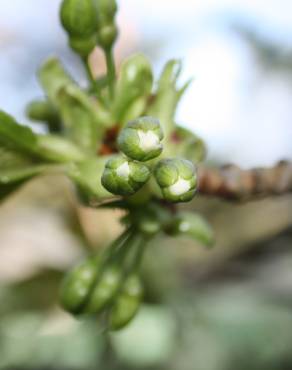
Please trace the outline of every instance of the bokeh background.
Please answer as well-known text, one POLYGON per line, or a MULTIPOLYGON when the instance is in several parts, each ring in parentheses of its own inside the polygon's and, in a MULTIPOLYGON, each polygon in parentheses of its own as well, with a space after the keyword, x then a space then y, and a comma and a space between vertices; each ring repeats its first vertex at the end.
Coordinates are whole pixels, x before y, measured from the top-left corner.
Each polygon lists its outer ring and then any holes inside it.
MULTIPOLYGON (((59 308, 57 300, 59 282, 63 273, 90 249, 97 249, 108 242, 120 231, 118 212, 88 210, 79 206, 66 179, 59 177, 48 177, 35 180, 0 205, 0 369, 82 369, 217 370, 246 369, 283 370, 292 368, 292 201, 290 195, 238 205, 198 197, 186 208, 203 213, 214 227, 217 243, 212 251, 206 251, 199 245, 183 240, 174 242, 157 240, 149 249, 143 274, 146 288, 146 304, 133 324, 119 334, 104 335, 98 325, 74 320, 59 308)), ((232 162, 244 167, 273 165, 278 159, 292 159, 292 1, 285 0, 120 0, 119 5, 120 36, 116 49, 117 63, 132 52, 143 51, 152 60, 156 77, 168 58, 181 58, 185 64, 182 80, 194 77, 194 81, 179 107, 177 121, 200 135, 208 145, 208 161, 214 164, 232 162)), ((15 0, 0 3, 0 107, 40 132, 43 128, 25 118, 25 103, 42 95, 35 73, 42 60, 56 53, 79 82, 85 85, 85 75, 79 60, 69 49, 58 19, 59 1, 15 0)), ((92 67, 97 75, 105 68, 102 55, 96 50, 91 58, 92 67)))

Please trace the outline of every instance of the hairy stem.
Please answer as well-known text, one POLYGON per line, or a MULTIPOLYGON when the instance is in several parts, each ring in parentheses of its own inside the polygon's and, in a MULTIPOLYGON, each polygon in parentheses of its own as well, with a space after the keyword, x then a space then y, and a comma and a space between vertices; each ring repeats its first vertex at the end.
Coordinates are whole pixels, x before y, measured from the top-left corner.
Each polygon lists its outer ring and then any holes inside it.
POLYGON ((228 165, 217 168, 207 168, 203 166, 199 167, 199 192, 203 195, 214 196, 228 200, 233 200, 248 201, 258 198, 284 194, 292 192, 292 162, 282 161, 273 167, 267 168, 256 168, 248 170, 243 170, 234 165, 228 165))

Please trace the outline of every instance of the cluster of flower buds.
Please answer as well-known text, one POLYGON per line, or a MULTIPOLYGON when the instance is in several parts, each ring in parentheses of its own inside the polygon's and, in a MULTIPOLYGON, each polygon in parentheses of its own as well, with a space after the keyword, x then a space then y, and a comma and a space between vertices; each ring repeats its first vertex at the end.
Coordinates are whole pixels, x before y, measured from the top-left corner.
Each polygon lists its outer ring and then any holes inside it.
POLYGON ((131 250, 135 255, 140 255, 141 247, 143 240, 139 234, 127 230, 106 250, 104 256, 90 257, 69 271, 65 277, 62 284, 60 298, 63 308, 74 315, 94 315, 98 316, 102 315, 106 320, 106 325, 109 330, 118 330, 125 326, 136 315, 141 303, 143 292, 142 285, 135 266, 129 267, 129 262, 127 258, 131 250))
POLYGON ((142 117, 128 123, 121 131, 118 138, 118 147, 123 154, 119 154, 109 160, 106 165, 102 177, 102 185, 110 192, 117 195, 131 195, 138 191, 149 179, 152 171, 165 200, 172 202, 186 202, 192 199, 196 191, 197 179, 195 168, 193 164, 188 160, 179 158, 163 159, 157 162, 155 158, 159 157, 163 150, 162 142, 163 134, 160 123, 157 119, 150 117, 142 117))
POLYGON ((115 14, 117 10, 116 0, 63 0, 60 12, 60 17, 63 28, 67 31, 69 38, 69 44, 72 49, 83 57, 87 57, 96 45, 97 43, 102 47, 106 49, 111 47, 117 36, 117 29, 114 20, 115 14))

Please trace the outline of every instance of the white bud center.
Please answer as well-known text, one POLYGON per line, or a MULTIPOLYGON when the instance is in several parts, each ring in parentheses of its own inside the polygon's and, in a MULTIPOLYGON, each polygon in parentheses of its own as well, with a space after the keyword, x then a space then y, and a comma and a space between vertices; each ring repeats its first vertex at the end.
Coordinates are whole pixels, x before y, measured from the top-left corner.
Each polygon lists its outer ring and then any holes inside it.
POLYGON ((190 190, 191 186, 189 181, 181 178, 179 178, 174 184, 169 187, 169 190, 172 195, 179 196, 185 193, 190 190))
POLYGON ((151 131, 143 132, 145 131, 139 130, 138 129, 137 133, 139 137, 140 141, 140 145, 139 145, 142 150, 146 152, 157 149, 160 147, 160 142, 159 138, 156 134, 151 131))
POLYGON ((121 177, 125 177, 127 178, 129 176, 130 172, 130 170, 128 162, 125 162, 119 166, 116 170, 117 175, 121 177))

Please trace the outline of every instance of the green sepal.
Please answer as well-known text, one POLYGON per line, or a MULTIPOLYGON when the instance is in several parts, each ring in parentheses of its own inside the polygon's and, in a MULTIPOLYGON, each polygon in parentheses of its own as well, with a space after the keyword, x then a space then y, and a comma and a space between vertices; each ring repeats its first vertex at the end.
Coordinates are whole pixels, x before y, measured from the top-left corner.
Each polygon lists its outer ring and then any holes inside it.
POLYGON ((129 276, 125 282, 122 290, 120 294, 117 298, 110 312, 108 320, 109 330, 115 331, 123 328, 134 318, 138 311, 141 304, 143 294, 143 290, 141 282, 138 276, 133 274, 134 275, 129 276))
POLYGON ((64 309, 74 314, 78 314, 82 312, 83 308, 86 303, 90 293, 93 288, 100 266, 100 261, 99 257, 92 257, 87 259, 67 273, 63 281, 60 292, 60 302, 64 309))

